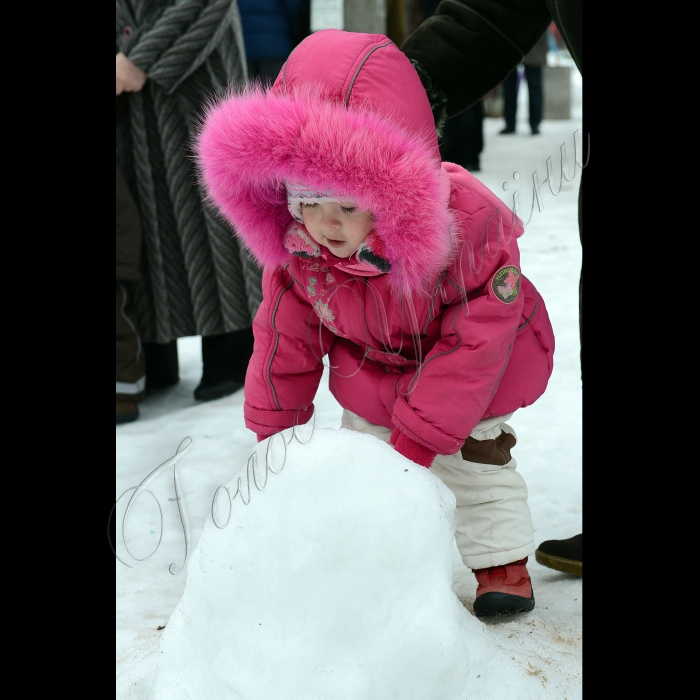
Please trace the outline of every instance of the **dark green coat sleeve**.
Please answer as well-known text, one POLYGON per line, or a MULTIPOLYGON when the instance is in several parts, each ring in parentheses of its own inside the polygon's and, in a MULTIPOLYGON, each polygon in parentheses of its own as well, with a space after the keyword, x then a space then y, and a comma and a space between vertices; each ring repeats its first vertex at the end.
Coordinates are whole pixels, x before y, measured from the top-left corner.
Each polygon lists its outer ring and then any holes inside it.
POLYGON ((435 86, 442 90, 447 98, 447 117, 454 116, 473 104, 501 82, 533 47, 553 20, 545 0, 443 0, 434 15, 425 20, 405 41, 401 48, 409 58, 416 61, 427 72, 435 86))

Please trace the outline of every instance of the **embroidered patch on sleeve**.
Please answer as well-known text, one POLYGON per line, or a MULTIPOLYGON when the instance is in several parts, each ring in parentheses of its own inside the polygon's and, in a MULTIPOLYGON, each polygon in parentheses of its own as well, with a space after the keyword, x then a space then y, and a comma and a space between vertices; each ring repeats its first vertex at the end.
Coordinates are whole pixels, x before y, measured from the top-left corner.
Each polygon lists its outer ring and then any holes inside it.
POLYGON ((517 267, 511 265, 500 268, 495 274, 492 280, 491 286, 494 294, 498 299, 504 303, 509 304, 515 301, 519 291, 521 274, 517 267))

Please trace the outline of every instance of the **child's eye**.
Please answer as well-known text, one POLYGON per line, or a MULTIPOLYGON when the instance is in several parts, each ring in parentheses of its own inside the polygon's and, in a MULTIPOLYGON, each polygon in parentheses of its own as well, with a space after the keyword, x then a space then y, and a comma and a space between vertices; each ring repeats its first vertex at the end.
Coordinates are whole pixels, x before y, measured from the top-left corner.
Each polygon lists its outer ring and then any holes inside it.
POLYGON ((318 206, 318 202, 302 202, 301 204, 302 208, 314 208, 318 206))
POLYGON ((343 212, 349 214, 353 213, 356 211, 356 207, 346 207, 342 206, 340 207, 343 212))

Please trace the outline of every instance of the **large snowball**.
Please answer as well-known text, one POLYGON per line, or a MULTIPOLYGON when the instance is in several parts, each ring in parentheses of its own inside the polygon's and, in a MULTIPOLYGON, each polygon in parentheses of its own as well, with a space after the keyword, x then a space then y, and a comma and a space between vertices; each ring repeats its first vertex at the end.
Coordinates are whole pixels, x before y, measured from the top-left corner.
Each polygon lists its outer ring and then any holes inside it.
MULTIPOLYGON (((469 615, 452 591, 454 495, 428 470, 413 464, 378 439, 346 430, 317 429, 306 445, 285 432, 286 456, 280 435, 258 445, 258 483, 263 486, 266 460, 276 473, 268 472, 266 486, 259 492, 252 482, 248 506, 234 499, 229 524, 219 530, 210 517, 188 565, 186 589, 163 634, 154 687, 156 700, 269 699, 282 700, 363 699, 465 700, 469 666, 468 635, 469 615)), ((220 490, 215 514, 222 525, 228 513, 226 493, 220 490)), ((246 474, 242 471, 241 487, 247 500, 246 474)), ((232 496, 236 490, 236 478, 228 486, 232 496)))
MULTIPOLYGON (((372 700, 557 700, 524 665, 525 661, 499 646, 487 626, 467 612, 452 592, 453 579, 471 575, 463 566, 452 535, 454 497, 436 476, 408 461, 377 439, 343 430, 320 429, 306 445, 292 439, 284 455, 281 436, 258 445, 258 491, 250 480, 250 505, 235 499, 227 527, 217 530, 210 517, 189 564, 185 591, 161 638, 161 648, 123 671, 117 679, 117 700, 372 700), (270 468, 265 484, 265 457, 268 447, 270 468)), ((248 501, 245 469, 240 482, 248 501)), ((228 485, 232 495, 236 492, 237 478, 228 485)), ((227 516, 224 498, 220 515, 227 516)))

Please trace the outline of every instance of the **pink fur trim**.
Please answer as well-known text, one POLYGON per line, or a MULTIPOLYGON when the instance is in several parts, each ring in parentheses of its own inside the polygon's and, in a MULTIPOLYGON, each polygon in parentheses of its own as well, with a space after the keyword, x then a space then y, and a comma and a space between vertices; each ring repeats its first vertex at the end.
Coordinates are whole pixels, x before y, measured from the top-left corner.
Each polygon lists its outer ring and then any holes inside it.
POLYGON ((330 189, 341 197, 349 197, 376 216, 375 232, 383 244, 386 258, 391 265, 390 281, 395 291, 417 291, 423 288, 448 265, 457 242, 450 239, 452 219, 439 169, 431 144, 424 143, 384 115, 350 109, 321 99, 317 93, 300 89, 281 95, 253 86, 210 104, 200 125, 195 151, 209 199, 232 225, 243 242, 262 265, 282 266, 287 260, 284 238, 292 218, 287 208, 285 181, 302 182, 320 190, 330 189))

